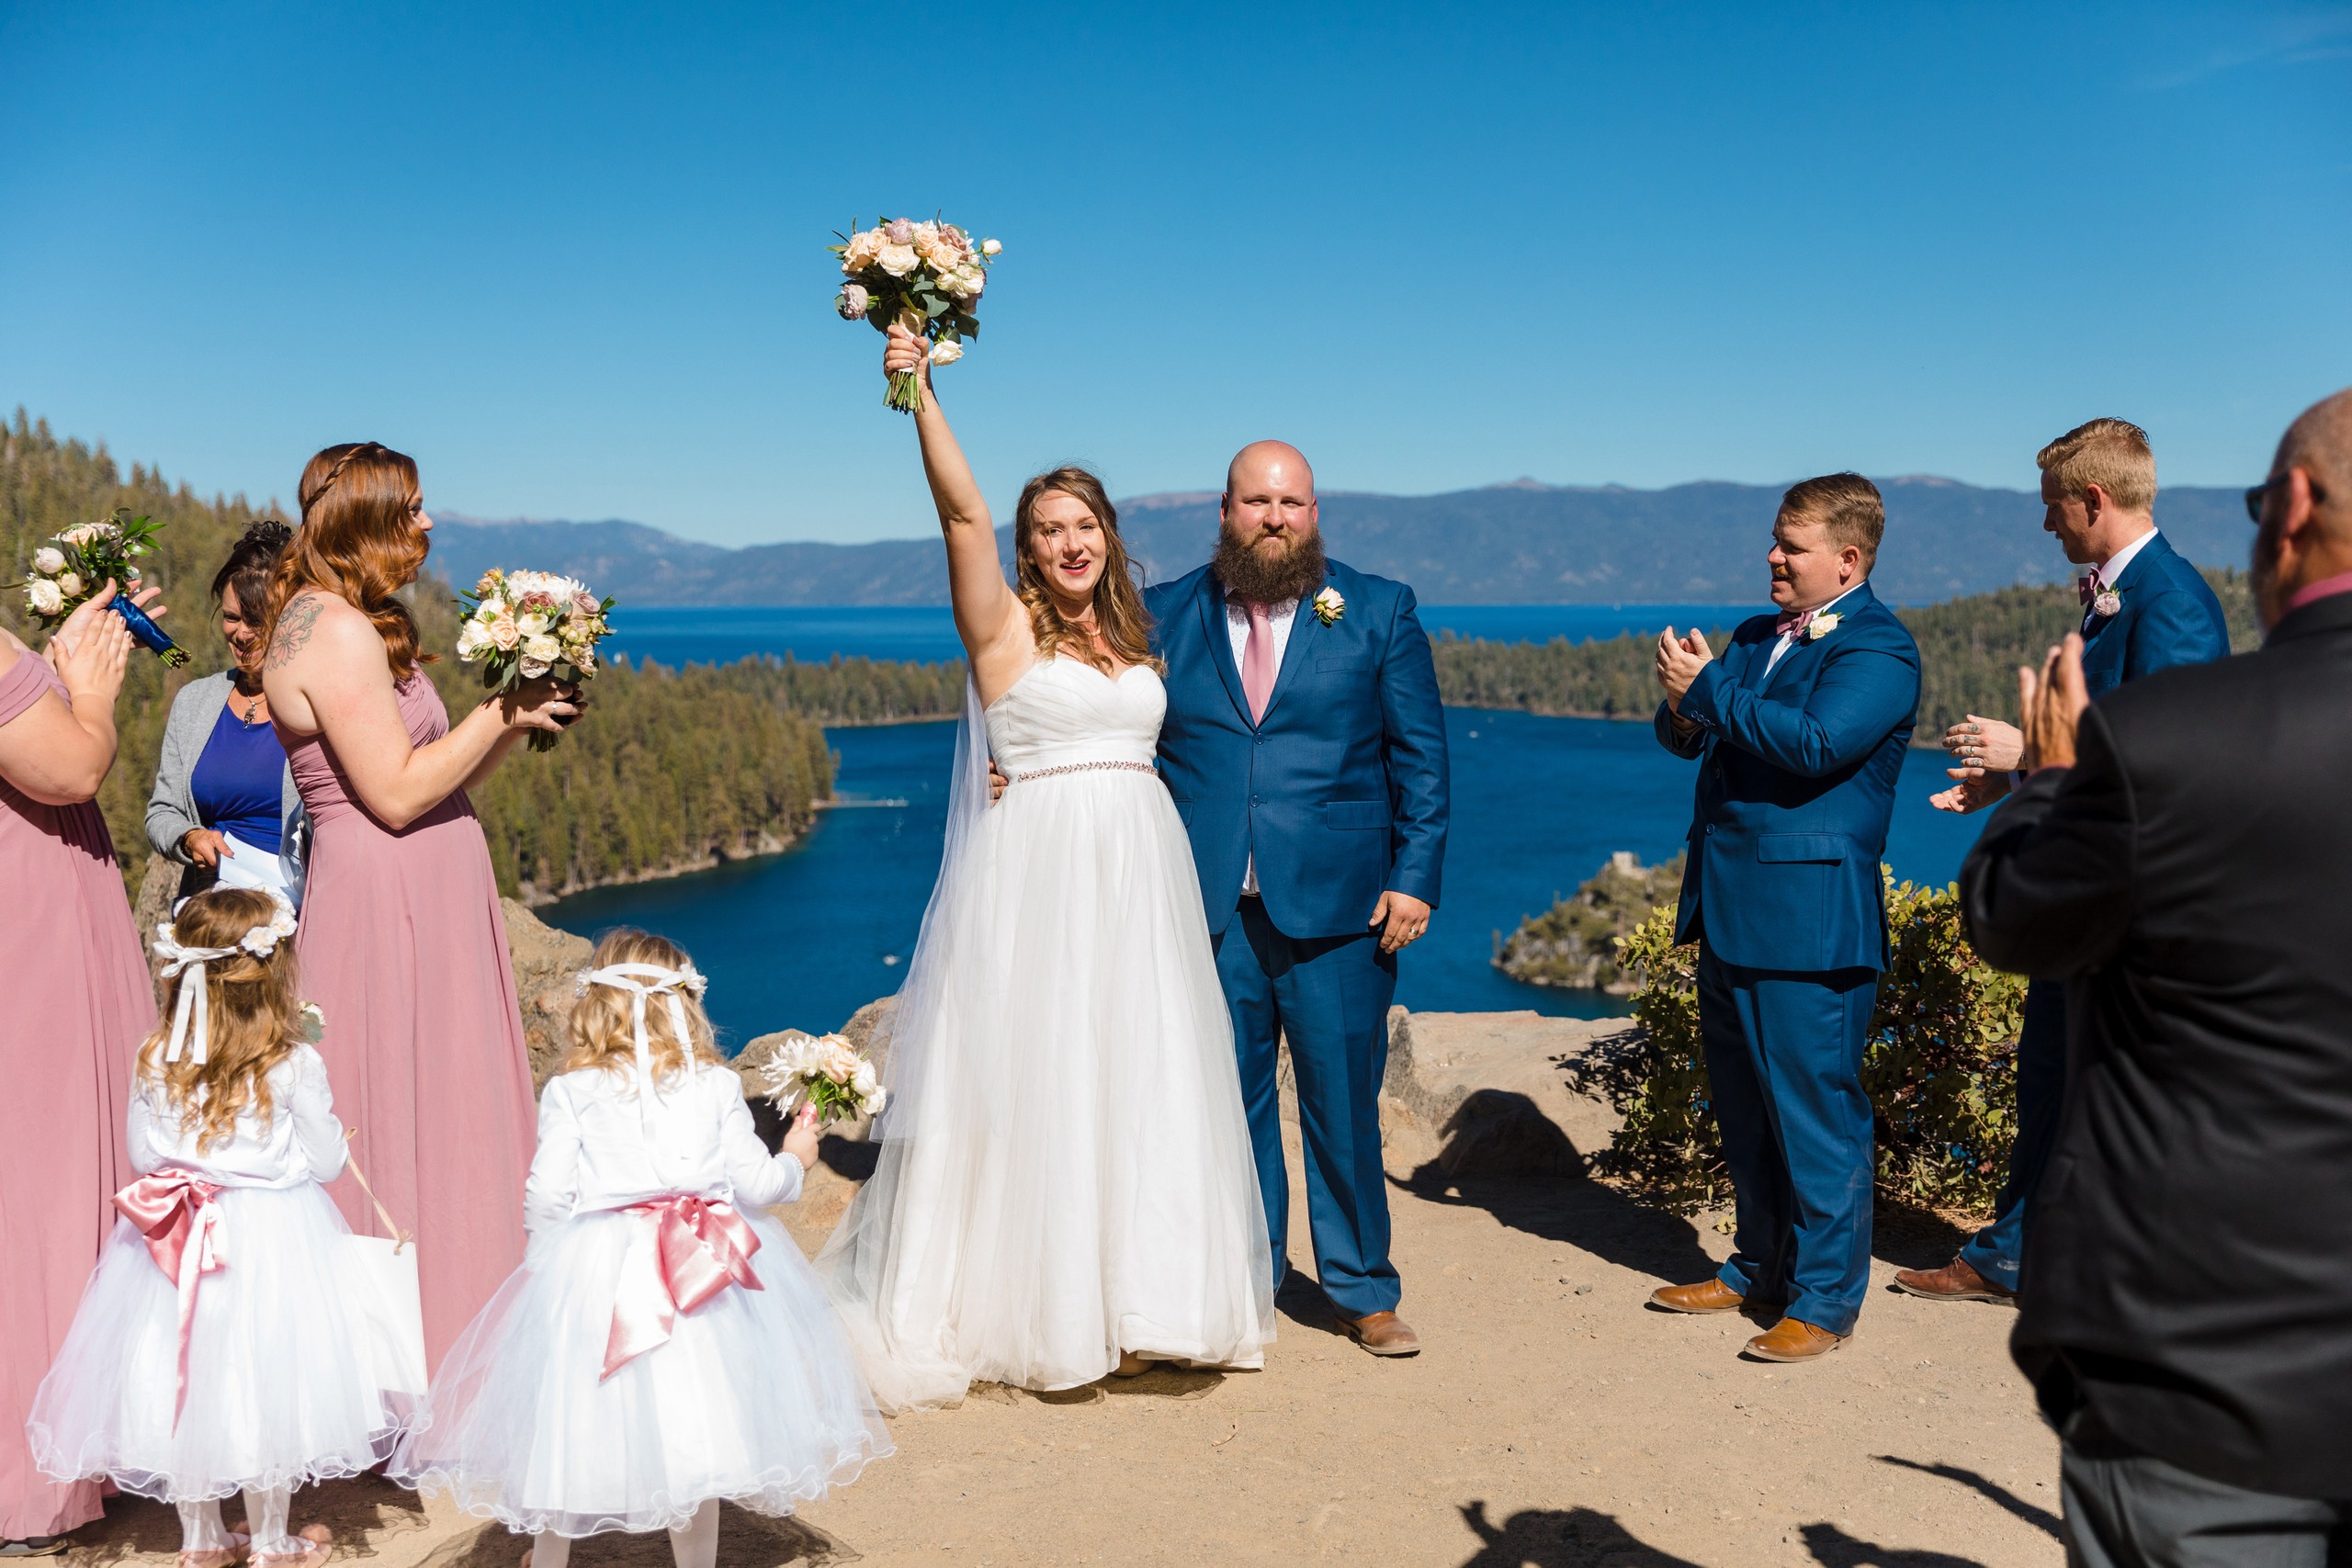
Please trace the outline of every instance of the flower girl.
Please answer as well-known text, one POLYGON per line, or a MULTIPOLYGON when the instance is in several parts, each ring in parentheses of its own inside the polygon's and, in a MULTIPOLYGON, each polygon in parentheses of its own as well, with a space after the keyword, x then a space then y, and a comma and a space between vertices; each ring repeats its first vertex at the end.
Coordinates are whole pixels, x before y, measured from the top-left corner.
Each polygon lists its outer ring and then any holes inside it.
POLYGON ((813 1119, 803 1113, 772 1158, 757 1137, 738 1075, 717 1055, 699 999, 705 984, 680 950, 661 938, 625 929, 605 935, 594 951, 569 1022, 571 1054, 541 1096, 538 1144, 523 1200, 530 1238, 525 1261, 452 1347, 390 1470, 395 1479, 535 1537, 533 1568, 566 1568, 572 1540, 605 1531, 669 1529, 678 1568, 712 1568, 721 1498, 774 1516, 847 1483, 893 1448, 821 1286, 766 1206, 797 1199, 818 1148, 813 1119))
POLYGON ((115 1197, 119 1218, 65 1339, 33 1403, 27 1431, 40 1469, 59 1480, 107 1476, 120 1489, 176 1505, 183 1529, 179 1568, 218 1568, 250 1550, 256 1563, 314 1568, 329 1556, 324 1526, 287 1533, 290 1492, 306 1483, 360 1473, 387 1457, 400 1419, 370 1371, 375 1337, 364 1273, 349 1265, 348 1230, 322 1185, 344 1168, 346 1149, 314 1038, 317 1015, 298 999, 291 906, 270 890, 218 888, 187 899, 154 945, 179 993, 172 1024, 140 1047, 128 1119, 128 1156, 141 1178, 115 1197), (242 1490, 247 1534, 225 1531, 219 1500, 242 1490))

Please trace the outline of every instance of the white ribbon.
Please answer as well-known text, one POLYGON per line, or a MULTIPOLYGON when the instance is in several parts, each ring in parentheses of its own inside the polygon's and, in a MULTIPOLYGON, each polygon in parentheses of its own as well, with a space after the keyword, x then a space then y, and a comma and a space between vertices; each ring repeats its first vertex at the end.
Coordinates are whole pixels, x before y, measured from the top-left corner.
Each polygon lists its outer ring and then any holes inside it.
POLYGON ((198 1066, 208 1063, 209 1008, 208 963, 237 956, 240 948, 182 947, 177 942, 171 924, 159 922, 153 951, 165 961, 161 977, 179 979, 176 1007, 164 1060, 168 1064, 178 1063, 192 1032, 192 1058, 198 1066))
POLYGON ((690 964, 675 971, 653 964, 628 963, 580 972, 580 988, 592 985, 606 986, 631 992, 633 1041, 639 1085, 640 1125, 644 1119, 647 1098, 658 1098, 646 1026, 648 998, 660 994, 667 1003, 670 1021, 690 1078, 697 1072, 696 1055, 680 990, 690 990, 699 997, 707 983, 690 964))

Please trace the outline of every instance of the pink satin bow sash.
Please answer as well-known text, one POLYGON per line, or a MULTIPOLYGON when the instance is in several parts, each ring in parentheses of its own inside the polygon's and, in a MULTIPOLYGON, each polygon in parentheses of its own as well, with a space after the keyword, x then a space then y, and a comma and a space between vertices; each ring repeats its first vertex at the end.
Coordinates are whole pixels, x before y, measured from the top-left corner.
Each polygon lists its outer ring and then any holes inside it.
POLYGON ((677 1194, 620 1211, 644 1220, 650 1233, 631 1247, 616 1293, 601 1382, 634 1358, 671 1338, 676 1314, 695 1311, 731 1283, 755 1292, 764 1289, 748 1261, 763 1244, 747 1221, 726 1202, 677 1194))
POLYGON ((175 1281, 177 1292, 177 1375, 174 1430, 186 1400, 193 1313, 198 1288, 204 1274, 225 1268, 227 1261, 221 1212, 214 1199, 222 1188, 177 1170, 150 1174, 116 1193, 112 1204, 141 1233, 152 1258, 166 1276, 175 1281))

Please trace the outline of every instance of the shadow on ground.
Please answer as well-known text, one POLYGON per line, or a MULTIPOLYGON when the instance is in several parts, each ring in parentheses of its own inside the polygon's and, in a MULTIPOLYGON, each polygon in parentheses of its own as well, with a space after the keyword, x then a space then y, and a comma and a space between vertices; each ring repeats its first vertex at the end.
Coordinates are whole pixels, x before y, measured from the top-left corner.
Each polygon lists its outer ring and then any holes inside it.
POLYGON ((1977 1472, 1947 1463, 1928 1463, 1890 1455, 1878 1455, 1878 1462, 1950 1480, 1973 1489, 2001 1508, 2056 1540, 2063 1540, 2063 1521, 2059 1516, 2019 1497, 2002 1485, 1977 1472))
POLYGON ((1514 1092, 1484 1089, 1466 1101, 1445 1126, 1441 1152, 1394 1185, 1429 1202, 1485 1209, 1505 1226, 1572 1247, 1667 1283, 1686 1283, 1709 1278, 1719 1267, 1701 1245, 1691 1220, 1647 1205, 1609 1184, 1565 1172, 1582 1168, 1583 1157, 1529 1096, 1514 1092))
MULTIPOLYGON (((289 1522, 297 1528, 315 1522, 326 1524, 334 1535, 337 1559, 375 1557, 386 1539, 425 1529, 428 1521, 423 1504, 415 1495, 373 1472, 325 1485, 305 1488, 294 1494, 289 1522)), ((140 1557, 172 1559, 179 1550, 180 1531, 175 1510, 169 1506, 129 1495, 107 1499, 106 1517, 73 1533, 69 1552, 60 1561, 73 1568, 99 1568, 140 1557)), ((232 1530, 243 1530, 243 1501, 232 1497, 221 1504, 224 1521, 232 1530)))
POLYGON ((1702 1568, 1690 1560, 1651 1546, 1631 1534, 1614 1517, 1589 1508, 1522 1510, 1498 1523, 1487 1518, 1487 1505, 1480 1499, 1459 1508, 1465 1525, 1482 1544, 1460 1568, 1702 1568))
MULTIPOLYGON (((797 1517, 771 1518, 722 1504, 716 1568, 826 1568, 859 1561, 860 1554, 828 1533, 797 1517)), ((673 1568, 673 1560, 667 1532, 641 1534, 608 1533, 576 1541, 570 1557, 573 1568, 673 1568)), ((424 1560, 418 1568, 514 1568, 528 1543, 494 1522, 486 1522, 450 1540, 424 1560)))

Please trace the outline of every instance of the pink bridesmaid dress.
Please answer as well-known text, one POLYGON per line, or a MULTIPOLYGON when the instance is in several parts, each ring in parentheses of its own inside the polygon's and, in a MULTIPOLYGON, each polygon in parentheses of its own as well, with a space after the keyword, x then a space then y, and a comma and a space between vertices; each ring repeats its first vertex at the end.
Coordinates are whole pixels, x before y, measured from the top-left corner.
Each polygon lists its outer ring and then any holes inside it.
MULTIPOLYGON (((340 1116, 356 1131, 352 1152, 397 1224, 416 1233, 426 1351, 431 1369, 523 1257, 522 1191, 535 1145, 536 1114, 526 1041, 492 864, 480 824, 462 789, 396 832, 360 804, 322 736, 299 737, 280 729, 294 779, 314 829, 297 945, 305 992, 325 1015, 322 1046, 340 1116)), ((424 746, 448 732, 447 710, 421 670, 396 688, 413 746, 424 746)), ((331 1188, 355 1232, 382 1234, 372 1207, 348 1172, 331 1188)))
MULTIPOLYGON (((55 1483, 34 1470, 24 1426, 37 1387, 64 1337, 112 1221, 111 1194, 135 1179, 127 1154, 127 1108, 137 1047, 156 1023, 152 983, 106 824, 96 803, 43 806, 0 780, 0 952, 9 977, 0 1017, 0 1540, 59 1534, 98 1517, 102 1510, 96 1482, 55 1483)), ((0 725, 14 720, 63 684, 40 655, 24 653, 0 675, 0 725)))

